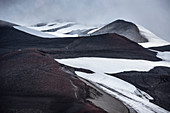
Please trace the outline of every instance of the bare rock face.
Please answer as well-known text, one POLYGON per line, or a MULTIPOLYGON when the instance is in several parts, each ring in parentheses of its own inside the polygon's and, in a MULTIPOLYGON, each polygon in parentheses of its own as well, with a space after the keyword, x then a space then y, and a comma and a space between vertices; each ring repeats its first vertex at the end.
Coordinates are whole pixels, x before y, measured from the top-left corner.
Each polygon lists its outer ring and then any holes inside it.
POLYGON ((98 108, 89 102, 85 101, 88 96, 88 90, 87 85, 74 76, 70 74, 63 71, 61 65, 48 56, 35 49, 29 49, 23 50, 19 49, 19 50, 4 55, 0 57, 0 74, 1 72, 0 79, 0 110, 5 113, 7 112, 18 113, 76 113, 83 113, 86 111, 89 113, 106 113, 102 109, 98 108))
POLYGON ((139 31, 138 27, 134 24, 133 23, 122 20, 117 20, 105 26, 92 34, 93 35, 103 34, 108 33, 116 33, 125 37, 133 41, 138 43, 147 42, 147 41, 148 40, 143 37, 142 36, 139 31))

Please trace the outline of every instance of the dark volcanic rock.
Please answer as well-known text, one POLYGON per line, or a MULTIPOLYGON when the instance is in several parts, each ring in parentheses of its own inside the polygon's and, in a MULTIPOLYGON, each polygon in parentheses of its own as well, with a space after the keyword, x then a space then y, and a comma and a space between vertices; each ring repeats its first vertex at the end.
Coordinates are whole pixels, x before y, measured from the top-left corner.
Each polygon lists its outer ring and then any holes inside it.
POLYGON ((154 47, 148 48, 151 49, 164 52, 165 51, 170 51, 170 45, 164 45, 166 46, 154 47))
POLYGON ((92 34, 93 35, 103 34, 108 33, 116 33, 125 37, 126 37, 131 40, 138 43, 145 42, 147 42, 147 38, 146 40, 140 33, 138 27, 134 24, 133 23, 122 20, 117 20, 105 26, 92 34))
POLYGON ((116 74, 109 74, 111 75, 122 79, 134 85, 138 88, 146 92, 151 95, 154 99, 152 102, 170 111, 170 92, 170 68, 166 67, 156 67, 147 72, 138 72, 136 71, 124 72, 116 74))
POLYGON ((61 65, 48 56, 35 49, 28 49, 16 51, 0 56, 0 107, 1 113, 59 113, 86 113, 84 112, 90 113, 94 112, 95 113, 106 113, 102 109, 98 108, 91 103, 87 101, 85 101, 88 96, 89 91, 87 85, 78 79, 77 77, 73 76, 62 69, 61 65))

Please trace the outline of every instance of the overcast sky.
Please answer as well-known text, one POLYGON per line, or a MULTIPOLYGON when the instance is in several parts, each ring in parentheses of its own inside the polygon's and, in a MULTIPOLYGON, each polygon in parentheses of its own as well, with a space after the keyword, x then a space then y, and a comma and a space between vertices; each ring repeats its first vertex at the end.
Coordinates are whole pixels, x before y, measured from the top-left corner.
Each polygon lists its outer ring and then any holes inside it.
POLYGON ((81 23, 90 24, 105 24, 113 21, 117 19, 122 19, 130 21, 143 26, 145 27, 151 31, 158 36, 170 42, 170 0, 0 0, 0 19, 20 24, 32 24, 36 23, 53 21, 58 19, 62 19, 76 21, 81 23))

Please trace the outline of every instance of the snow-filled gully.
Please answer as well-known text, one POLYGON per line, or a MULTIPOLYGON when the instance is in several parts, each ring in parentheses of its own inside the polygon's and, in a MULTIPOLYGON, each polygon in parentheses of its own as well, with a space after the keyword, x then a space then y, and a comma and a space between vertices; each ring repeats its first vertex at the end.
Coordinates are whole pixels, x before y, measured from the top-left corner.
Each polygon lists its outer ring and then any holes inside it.
POLYGON ((105 58, 87 57, 84 57, 80 58, 60 59, 54 59, 59 63, 73 67, 87 69, 92 71, 96 73, 91 74, 77 71, 75 72, 78 76, 94 83, 97 87, 101 89, 107 93, 120 100, 126 105, 131 107, 139 113, 169 113, 168 111, 148 101, 153 99, 150 95, 142 91, 131 84, 118 78, 104 74, 107 73, 117 73, 125 71, 148 71, 153 68, 157 66, 161 66, 170 67, 170 62, 164 61, 152 62, 154 61, 138 60, 123 59, 105 58))

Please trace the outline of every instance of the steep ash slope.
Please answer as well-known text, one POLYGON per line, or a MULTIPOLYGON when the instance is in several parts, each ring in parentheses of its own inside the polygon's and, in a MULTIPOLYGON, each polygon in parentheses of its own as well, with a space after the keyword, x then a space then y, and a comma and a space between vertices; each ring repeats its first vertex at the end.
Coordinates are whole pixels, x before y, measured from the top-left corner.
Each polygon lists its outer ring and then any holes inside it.
MULTIPOLYGON (((17 51, 11 52, 7 54, 0 57, 0 66, 1 64, 0 73, 1 73, 0 78, 0 112, 3 113, 10 113, 8 112, 15 113, 86 113, 84 112, 91 113, 106 113, 105 111, 97 107, 90 102, 85 99, 90 98, 90 88, 76 77, 64 71, 61 65, 48 56, 40 52, 35 49, 29 49, 27 50, 17 51)), ((94 93, 96 92, 91 92, 94 93)))

